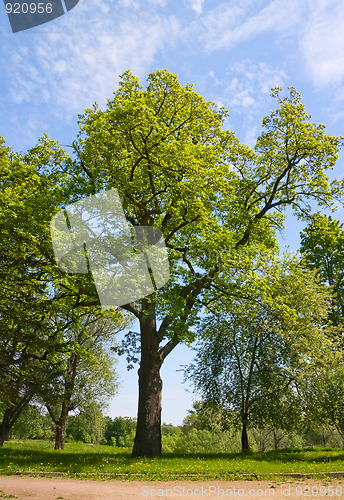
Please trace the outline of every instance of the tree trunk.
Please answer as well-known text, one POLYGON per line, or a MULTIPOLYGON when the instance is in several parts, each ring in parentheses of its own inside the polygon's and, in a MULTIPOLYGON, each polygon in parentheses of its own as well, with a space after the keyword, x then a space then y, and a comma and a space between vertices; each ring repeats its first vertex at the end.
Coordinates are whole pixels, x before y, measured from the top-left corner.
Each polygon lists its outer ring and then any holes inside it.
POLYGON ((0 447, 3 446, 4 442, 8 439, 8 435, 11 429, 18 419, 32 398, 32 394, 30 393, 21 399, 11 404, 11 406, 7 407, 3 415, 2 421, 0 424, 0 447))
POLYGON ((68 360, 67 372, 64 379, 64 392, 62 400, 61 410, 60 412, 51 406, 49 400, 53 400, 53 394, 48 394, 48 399, 44 393, 41 394, 47 409, 55 425, 55 450, 64 450, 65 442, 65 429, 70 409, 70 404, 73 393, 78 365, 79 357, 75 355, 76 356, 70 356, 68 360))
POLYGON ((45 403, 48 411, 55 425, 55 450, 64 450, 65 442, 65 430, 68 417, 68 400, 67 403, 64 399, 61 412, 58 418, 49 404, 45 403))
MULTIPOLYGON (((65 430, 69 412, 68 410, 69 398, 63 401, 61 413, 59 419, 54 419, 55 425, 55 450, 64 450, 65 444, 65 430)), ((48 409, 49 412, 52 416, 52 412, 48 409)))
POLYGON ((64 450, 65 442, 65 426, 66 422, 63 422, 59 421, 55 426, 55 449, 58 450, 64 450))
POLYGON ((160 371, 161 363, 158 352, 155 357, 146 363, 142 363, 138 372, 139 376, 139 396, 137 426, 132 455, 133 457, 144 456, 161 456, 161 410, 162 380, 160 376, 160 371))
POLYGON ((162 380, 160 376, 160 370, 163 360, 162 356, 159 352, 159 339, 156 330, 156 322, 154 305, 145 302, 146 308, 149 309, 149 314, 143 315, 140 321, 141 325, 141 356, 140 367, 138 371, 139 394, 137 423, 136 432, 132 454, 133 457, 148 456, 152 457, 161 456, 161 414, 162 380))
POLYGON ((249 451, 249 445, 247 429, 247 422, 248 421, 244 420, 242 426, 242 434, 241 438, 242 448, 242 452, 246 452, 249 451))
POLYGON ((11 421, 9 417, 9 409, 6 409, 4 415, 3 414, 3 419, 0 425, 0 447, 2 447, 6 439, 7 440, 8 439, 8 435, 10 430, 12 426, 11 421))

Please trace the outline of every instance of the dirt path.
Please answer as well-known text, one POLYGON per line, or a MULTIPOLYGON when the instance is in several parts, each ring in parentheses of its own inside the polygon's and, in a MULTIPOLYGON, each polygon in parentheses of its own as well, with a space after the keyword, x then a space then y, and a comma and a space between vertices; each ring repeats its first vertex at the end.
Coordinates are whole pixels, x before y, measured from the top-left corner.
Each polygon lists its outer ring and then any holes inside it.
POLYGON ((171 499, 176 498, 240 498, 245 500, 255 498, 286 498, 290 500, 327 497, 336 500, 344 500, 344 482, 339 480, 327 481, 316 481, 310 480, 287 483, 283 483, 271 481, 234 481, 230 482, 220 481, 198 482, 146 482, 98 481, 46 478, 19 477, 13 476, 0 476, 0 498, 14 498, 5 495, 14 495, 20 500, 125 500, 161 498, 171 499))

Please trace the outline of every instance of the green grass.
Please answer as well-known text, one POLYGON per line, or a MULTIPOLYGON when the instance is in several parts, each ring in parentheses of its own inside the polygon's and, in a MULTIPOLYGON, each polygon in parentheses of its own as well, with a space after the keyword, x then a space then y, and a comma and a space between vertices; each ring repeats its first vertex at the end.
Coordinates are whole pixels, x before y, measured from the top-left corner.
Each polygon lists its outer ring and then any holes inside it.
POLYGON ((26 442, 6 442, 0 450, 0 474, 7 475, 13 474, 18 471, 23 472, 62 472, 71 477, 80 474, 85 474, 89 477, 99 478, 101 473, 120 474, 144 474, 144 477, 129 476, 122 479, 149 480, 160 480, 183 479, 179 474, 195 474, 194 479, 202 479, 203 474, 210 475, 206 479, 232 479, 237 478, 242 474, 248 474, 257 475, 269 473, 286 473, 291 472, 310 473, 333 472, 344 471, 344 449, 327 449, 323 448, 296 450, 281 450, 264 453, 258 452, 247 454, 187 455, 166 455, 161 458, 131 458, 130 451, 107 446, 98 446, 74 443, 66 444, 65 451, 57 451, 53 449, 52 443, 41 441, 28 441, 26 442))

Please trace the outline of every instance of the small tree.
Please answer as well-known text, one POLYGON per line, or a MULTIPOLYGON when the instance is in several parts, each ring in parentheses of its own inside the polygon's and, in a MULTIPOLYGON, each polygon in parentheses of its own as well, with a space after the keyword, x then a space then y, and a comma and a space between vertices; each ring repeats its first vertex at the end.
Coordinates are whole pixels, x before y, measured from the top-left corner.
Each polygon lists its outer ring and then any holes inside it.
POLYGON ((64 449, 65 429, 69 413, 73 411, 86 409, 92 402, 104 405, 107 399, 115 394, 117 390, 117 381, 114 370, 114 358, 106 348, 106 342, 112 334, 121 329, 115 321, 105 322, 104 318, 100 319, 96 317, 87 315, 79 325, 75 323, 67 333, 69 346, 64 362, 60 364, 58 374, 48 383, 44 385, 40 391, 40 395, 56 427, 55 442, 55 449, 64 449))
POLYGON ((108 444, 114 444, 119 447, 128 447, 132 446, 135 435, 136 420, 129 417, 116 417, 113 419, 107 418, 105 436, 107 440, 108 444))
POLYGON ((249 425, 255 424, 261 427, 269 426, 276 431, 282 428, 290 430, 296 427, 301 418, 301 400, 298 395, 298 384, 310 368, 324 356, 328 345, 325 335, 319 326, 326 312, 327 291, 315 281, 314 273, 305 271, 293 262, 284 262, 280 269, 265 270, 265 276, 254 279, 257 294, 254 302, 234 299, 216 315, 210 315, 201 322, 201 332, 195 361, 186 371, 186 375, 194 382, 196 390, 202 395, 205 401, 233 410, 240 419, 242 436, 242 450, 246 452, 249 448, 248 431, 249 425))
POLYGON ((76 442, 81 441, 88 443, 99 444, 104 439, 106 423, 100 404, 90 402, 89 404, 84 406, 78 415, 69 417, 66 429, 66 436, 73 438, 76 442))
POLYGON ((100 309, 88 304, 87 300, 82 300, 83 309, 78 308, 80 301, 76 298, 78 289, 84 278, 67 279, 58 269, 52 256, 50 233, 50 221, 62 202, 68 202, 72 193, 62 190, 66 175, 59 169, 62 163, 70 161, 58 145, 44 137, 37 146, 25 154, 13 153, 0 138, 0 277, 2 285, 0 289, 0 399, 3 409, 0 425, 0 447, 7 437, 11 429, 34 396, 59 375, 62 364, 66 361, 70 347, 66 334, 86 313, 100 314, 100 309))
POLYGON ((317 373, 308 381, 303 381, 303 397, 306 404, 307 417, 311 425, 326 428, 332 426, 336 428, 340 436, 344 441, 344 368, 341 361, 334 356, 331 366, 324 369, 319 369, 317 373))

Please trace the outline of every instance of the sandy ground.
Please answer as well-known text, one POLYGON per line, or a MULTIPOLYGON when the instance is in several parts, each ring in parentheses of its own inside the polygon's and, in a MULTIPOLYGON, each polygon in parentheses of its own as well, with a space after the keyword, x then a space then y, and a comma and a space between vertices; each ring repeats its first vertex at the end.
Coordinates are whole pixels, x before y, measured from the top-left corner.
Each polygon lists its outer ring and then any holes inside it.
POLYGON ((344 500, 344 481, 335 480, 331 481, 315 481, 309 480, 286 483, 267 481, 237 481, 227 482, 223 481, 195 482, 186 481, 180 482, 126 482, 113 480, 104 482, 84 480, 6 476, 0 476, 0 498, 14 498, 6 495, 12 495, 21 500, 122 500, 162 498, 239 498, 243 499, 262 498, 287 498, 291 500, 323 497, 344 500))

